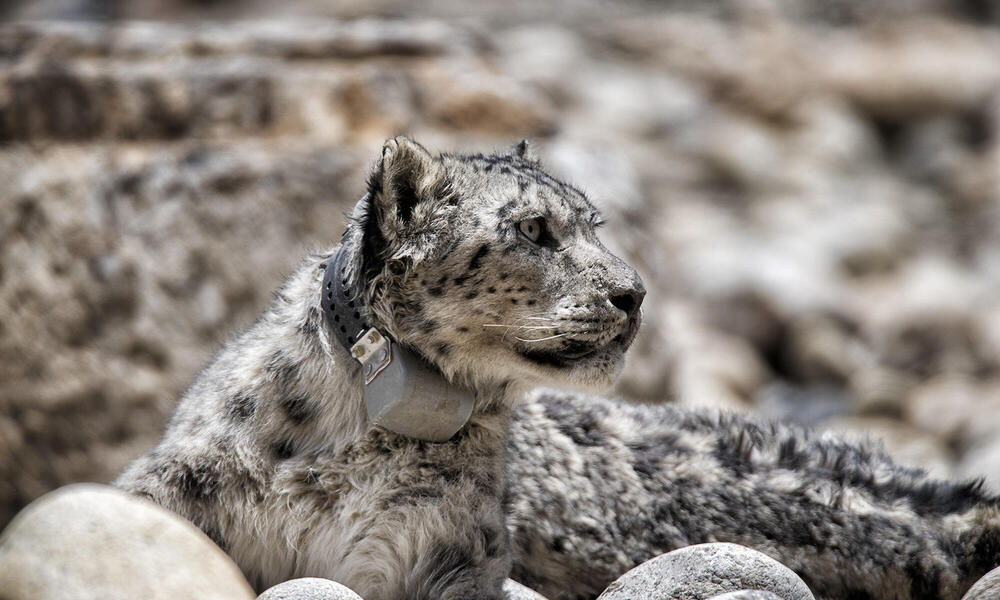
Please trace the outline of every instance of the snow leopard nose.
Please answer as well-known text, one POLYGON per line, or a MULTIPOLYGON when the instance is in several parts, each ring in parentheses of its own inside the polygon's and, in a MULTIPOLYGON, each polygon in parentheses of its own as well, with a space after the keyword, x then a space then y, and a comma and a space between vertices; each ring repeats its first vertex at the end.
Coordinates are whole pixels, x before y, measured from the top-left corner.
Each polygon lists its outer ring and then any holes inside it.
POLYGON ((618 293, 611 295, 610 300, 611 304, 623 312, 630 318, 634 317, 638 312, 646 293, 646 291, 641 283, 637 283, 633 288, 625 290, 619 290, 618 293))

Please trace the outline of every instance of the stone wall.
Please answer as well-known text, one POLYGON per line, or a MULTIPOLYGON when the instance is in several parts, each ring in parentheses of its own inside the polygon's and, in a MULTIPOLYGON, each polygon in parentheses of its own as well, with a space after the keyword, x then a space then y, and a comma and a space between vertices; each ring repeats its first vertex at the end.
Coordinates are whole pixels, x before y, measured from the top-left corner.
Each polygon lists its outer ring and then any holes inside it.
POLYGON ((649 289, 643 330, 616 394, 635 401, 707 404, 882 436, 901 459, 947 476, 985 475, 1000 485, 1000 90, 1000 32, 961 6, 924 3, 874 23, 828 19, 759 1, 752 10, 651 12, 640 3, 628 5, 639 17, 501 19, 497 14, 468 19, 275 19, 225 23, 75 22, 7 23, 0 29, 0 523, 44 491, 78 480, 106 481, 156 440, 177 397, 218 345, 253 319, 302 254, 339 239, 344 213, 361 193, 365 172, 386 136, 406 132, 434 150, 491 149, 531 137, 549 167, 580 184, 610 218, 605 240, 640 268, 649 289))

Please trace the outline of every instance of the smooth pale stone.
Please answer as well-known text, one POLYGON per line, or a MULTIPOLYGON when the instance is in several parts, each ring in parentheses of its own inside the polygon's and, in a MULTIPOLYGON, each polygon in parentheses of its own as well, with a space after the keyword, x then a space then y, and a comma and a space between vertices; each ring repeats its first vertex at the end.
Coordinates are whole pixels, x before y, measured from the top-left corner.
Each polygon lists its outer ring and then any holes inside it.
POLYGON ((321 578, 298 578, 281 583, 271 587, 259 596, 257 600, 363 600, 358 594, 346 586, 332 580, 321 578))
POLYGON ((506 579, 503 586, 503 590, 507 600, 546 600, 546 598, 537 592, 511 579, 506 579))
POLYGON ((1000 567, 996 567, 981 578, 967 591, 961 600, 995 600, 1000 598, 1000 567))
POLYGON ((781 600, 781 598, 772 592, 757 590, 742 590, 738 591, 730 592, 711 598, 710 600, 781 600))
POLYGON ((749 590, 769 591, 783 600, 814 600, 814 596, 802 580, 786 566, 756 550, 730 543, 709 543, 685 547, 649 560, 628 571, 608 587, 598 600, 707 600, 724 593, 749 590))
POLYGON ((191 523, 153 503, 107 486, 92 484, 75 484, 55 491, 37 500, 20 512, 0 536, 0 589, 5 600, 161 600, 187 598, 203 600, 254 600, 255 594, 236 565, 206 536, 191 523))

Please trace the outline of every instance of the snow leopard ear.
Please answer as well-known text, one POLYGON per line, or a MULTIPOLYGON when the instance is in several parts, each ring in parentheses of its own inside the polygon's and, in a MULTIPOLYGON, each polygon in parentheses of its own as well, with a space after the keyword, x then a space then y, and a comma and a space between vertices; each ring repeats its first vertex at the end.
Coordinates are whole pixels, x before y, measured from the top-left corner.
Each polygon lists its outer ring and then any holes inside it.
POLYGON ((375 211, 375 216, 386 233, 391 235, 393 230, 410 222, 417 207, 422 201, 436 196, 443 177, 443 170, 439 160, 433 156, 421 145, 403 136, 387 139, 383 146, 381 159, 369 178, 368 189, 375 211))
POLYGON ((412 221, 422 214, 420 205, 447 197, 451 190, 440 158, 434 157, 421 145, 405 137, 394 137, 384 143, 381 157, 369 176, 367 202, 352 219, 354 225, 349 232, 361 251, 358 258, 358 269, 368 281, 372 281, 387 270, 399 270, 402 260, 417 258, 419 245, 406 232, 410 229, 412 221))
POLYGON ((509 154, 515 157, 531 162, 538 162, 538 158, 532 144, 526 139, 522 139, 521 141, 513 146, 509 154))

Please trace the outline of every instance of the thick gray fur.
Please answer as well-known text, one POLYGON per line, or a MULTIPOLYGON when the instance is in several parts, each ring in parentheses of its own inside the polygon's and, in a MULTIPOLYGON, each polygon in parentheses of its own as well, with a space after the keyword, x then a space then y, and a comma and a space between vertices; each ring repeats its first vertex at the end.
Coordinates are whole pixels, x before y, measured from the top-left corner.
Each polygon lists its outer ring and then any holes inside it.
POLYGON ((617 576, 647 559, 687 545, 709 542, 733 542, 761 551, 796 571, 819 599, 957 599, 982 575, 1000 562, 1000 500, 982 491, 980 482, 954 484, 929 478, 924 471, 897 466, 877 444, 731 414, 683 409, 671 405, 635 406, 580 394, 545 390, 534 393, 517 411, 510 438, 508 517, 514 548, 513 578, 553 599, 594 598, 617 576))
POLYGON ((116 485, 159 502, 194 522, 228 552, 259 590, 294 577, 327 577, 349 586, 367 600, 496 599, 513 562, 513 577, 555 599, 593 597, 626 569, 663 552, 697 542, 732 541, 760 550, 796 570, 821 598, 956 598, 1000 558, 998 502, 973 485, 954 486, 895 465, 875 446, 737 417, 659 407, 634 407, 568 393, 537 393, 514 412, 525 391, 538 384, 601 388, 616 379, 638 326, 643 287, 634 271, 606 250, 594 234, 599 214, 578 190, 547 175, 522 144, 504 155, 433 156, 412 140, 389 139, 369 181, 370 204, 353 216, 344 238, 356 250, 351 276, 365 280, 362 302, 372 322, 440 370, 446 377, 476 390, 476 408, 467 426, 448 442, 438 444, 408 439, 367 423, 358 366, 335 340, 319 308, 323 268, 336 248, 308 257, 255 324, 224 347, 184 395, 160 443, 128 468, 116 485), (532 240, 536 218, 545 219, 545 233, 532 240))
POLYGON ((645 290, 633 269, 603 248, 594 231, 599 215, 582 193, 544 173, 523 143, 508 154, 485 156, 433 156, 410 139, 389 139, 369 181, 369 203, 353 215, 343 239, 353 251, 349 276, 365 283, 357 308, 368 311, 368 321, 438 368, 448 379, 474 388, 477 403, 468 424, 448 442, 432 443, 407 438, 367 423, 358 365, 338 343, 320 309, 323 270, 335 249, 309 257, 278 293, 273 304, 253 326, 230 342, 200 375, 181 400, 161 442, 118 477, 117 486, 148 497, 191 520, 227 551, 259 590, 295 577, 326 577, 349 586, 367 600, 497 599, 512 565, 501 499, 505 483, 505 447, 512 407, 528 388, 546 380, 586 386, 607 386, 617 377, 638 327, 638 308, 645 290))

